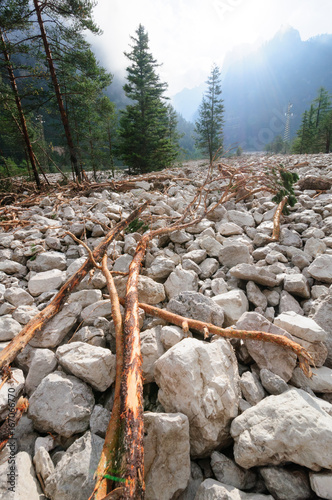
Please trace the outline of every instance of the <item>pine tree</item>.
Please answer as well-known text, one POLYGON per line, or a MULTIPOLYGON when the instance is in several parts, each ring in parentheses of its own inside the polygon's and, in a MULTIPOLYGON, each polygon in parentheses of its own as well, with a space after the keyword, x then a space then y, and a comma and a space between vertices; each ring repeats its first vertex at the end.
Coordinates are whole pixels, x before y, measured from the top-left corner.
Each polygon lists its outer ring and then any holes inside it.
POLYGON ((208 154, 211 163, 217 151, 222 150, 223 142, 222 133, 224 106, 221 97, 222 92, 221 87, 221 75, 219 67, 214 64, 207 82, 208 88, 206 93, 203 97, 202 102, 199 108, 199 117, 195 124, 195 131, 197 136, 196 141, 196 145, 204 154, 208 154))
POLYGON ((156 70, 159 66, 149 50, 148 35, 141 24, 136 31, 137 37, 131 37, 133 43, 131 52, 125 54, 132 64, 127 69, 127 82, 123 87, 126 95, 134 103, 127 106, 120 119, 119 140, 116 150, 116 155, 129 166, 130 173, 136 174, 159 170, 172 164, 177 154, 176 147, 169 133, 169 123, 167 107, 165 103, 166 99, 164 94, 167 88, 167 84, 161 83, 156 70))

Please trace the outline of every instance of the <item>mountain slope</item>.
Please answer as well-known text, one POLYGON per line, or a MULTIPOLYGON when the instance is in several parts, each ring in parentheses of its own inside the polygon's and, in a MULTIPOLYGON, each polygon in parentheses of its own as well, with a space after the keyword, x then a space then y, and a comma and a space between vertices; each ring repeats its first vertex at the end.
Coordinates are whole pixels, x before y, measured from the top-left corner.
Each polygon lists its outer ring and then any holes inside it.
MULTIPOLYGON (((239 144, 246 150, 262 150, 267 143, 271 142, 276 135, 284 133, 286 119, 285 114, 289 102, 292 102, 291 136, 295 135, 300 123, 302 114, 316 96, 318 88, 323 86, 332 93, 332 35, 321 35, 302 42, 297 30, 287 27, 281 29, 272 40, 246 56, 240 56, 238 50, 227 55, 224 65, 223 96, 225 108, 225 118, 224 135, 225 145, 239 144)), ((205 87, 201 86, 191 91, 185 89, 173 98, 174 107, 187 119, 194 116, 201 99, 197 100, 198 90, 201 94, 205 87), (191 101, 193 108, 188 107, 191 101)))

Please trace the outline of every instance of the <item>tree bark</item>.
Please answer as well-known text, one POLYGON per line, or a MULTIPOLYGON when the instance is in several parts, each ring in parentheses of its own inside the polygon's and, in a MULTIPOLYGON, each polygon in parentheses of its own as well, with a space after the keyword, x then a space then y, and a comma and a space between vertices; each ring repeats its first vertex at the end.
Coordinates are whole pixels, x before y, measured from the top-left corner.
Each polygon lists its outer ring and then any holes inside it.
MULTIPOLYGON (((26 325, 21 331, 2 351, 0 355, 0 371, 9 366, 19 352, 27 345, 37 332, 39 332, 48 321, 57 314, 65 302, 67 298, 76 286, 87 274, 94 266, 92 259, 89 256, 86 261, 80 268, 61 288, 53 300, 26 325)), ((147 204, 146 202, 131 213, 129 217, 118 224, 108 233, 104 239, 95 249, 92 254, 96 261, 101 259, 111 241, 131 222, 146 208, 147 204)))
POLYGON ((50 48, 41 13, 42 13, 42 6, 39 5, 38 0, 34 0, 34 4, 45 52, 50 71, 52 82, 55 92, 60 113, 64 129, 69 150, 72 167, 78 181, 82 181, 82 175, 78 164, 76 150, 73 142, 68 119, 65 109, 60 88, 57 77, 50 48))
POLYGON ((0 30, 0 36, 1 42, 3 46, 3 52, 5 60, 7 64, 7 69, 12 89, 14 93, 16 105, 18 112, 21 124, 21 130, 26 146, 29 157, 31 163, 36 184, 38 189, 41 190, 41 185, 39 176, 31 143, 23 110, 22 105, 17 86, 15 77, 8 52, 6 48, 6 45, 2 31, 0 30))

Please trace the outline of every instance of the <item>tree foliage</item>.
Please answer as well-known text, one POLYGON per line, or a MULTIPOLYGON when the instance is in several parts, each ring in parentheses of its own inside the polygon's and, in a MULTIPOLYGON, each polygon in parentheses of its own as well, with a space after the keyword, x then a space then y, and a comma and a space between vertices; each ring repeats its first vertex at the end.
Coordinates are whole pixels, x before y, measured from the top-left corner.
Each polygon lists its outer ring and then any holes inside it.
POLYGON ((297 132, 297 137, 294 141, 293 146, 293 152, 298 153, 314 153, 323 152, 328 153, 331 151, 332 129, 332 118, 331 97, 327 91, 322 87, 319 88, 317 97, 312 103, 309 109, 304 112, 302 119, 301 126, 297 132))
POLYGON ((221 97, 222 92, 221 87, 221 75, 219 67, 214 64, 207 81, 208 88, 206 93, 203 97, 202 102, 199 108, 199 118, 195 123, 196 141, 196 145, 203 153, 208 155, 210 161, 211 163, 216 153, 222 150, 223 143, 222 132, 224 107, 222 98, 221 97))
POLYGON ((168 167, 173 163, 177 155, 177 138, 175 133, 176 121, 175 115, 166 104, 165 92, 167 88, 166 84, 161 82, 156 70, 159 66, 149 50, 149 44, 148 35, 140 24, 136 32, 136 37, 130 37, 133 43, 131 52, 124 53, 131 63, 127 68, 127 82, 123 87, 127 97, 132 101, 121 114, 119 133, 119 142, 116 150, 118 157, 122 159, 125 164, 129 166, 130 174, 144 173, 168 167))

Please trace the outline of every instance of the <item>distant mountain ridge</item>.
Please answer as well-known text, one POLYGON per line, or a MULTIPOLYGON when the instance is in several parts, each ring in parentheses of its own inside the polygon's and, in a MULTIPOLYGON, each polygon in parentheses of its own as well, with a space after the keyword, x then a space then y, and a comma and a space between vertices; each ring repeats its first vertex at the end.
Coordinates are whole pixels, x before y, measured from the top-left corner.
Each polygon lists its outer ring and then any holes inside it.
MULTIPOLYGON (((332 93, 332 35, 320 35, 303 42, 298 31, 286 25, 273 38, 254 51, 242 57, 237 49, 227 55, 223 68, 224 76, 222 84, 225 113, 224 140, 227 147, 232 144, 241 145, 244 150, 253 151, 261 150, 279 134, 283 136, 286 118, 285 114, 289 102, 293 103, 290 131, 293 138, 300 125, 302 115, 316 96, 318 88, 322 86, 332 93)), ((188 120, 194 120, 205 89, 205 83, 194 89, 184 89, 173 97, 172 101, 176 110, 188 120)))

